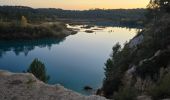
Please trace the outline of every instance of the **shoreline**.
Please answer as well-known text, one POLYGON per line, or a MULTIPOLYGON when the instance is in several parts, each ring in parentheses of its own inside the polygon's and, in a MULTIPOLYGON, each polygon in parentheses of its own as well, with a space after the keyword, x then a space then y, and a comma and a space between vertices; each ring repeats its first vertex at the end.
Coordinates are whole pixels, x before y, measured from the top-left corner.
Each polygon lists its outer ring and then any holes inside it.
POLYGON ((63 38, 67 36, 72 35, 77 33, 78 32, 69 28, 67 28, 66 24, 61 22, 52 22, 54 23, 49 22, 45 22, 41 24, 37 25, 32 23, 33 24, 27 23, 27 25, 26 26, 22 26, 16 22, 15 23, 11 22, 1 22, 0 29, 0 40, 32 40, 36 39, 53 38, 59 38, 57 39, 63 38))
POLYGON ((55 85, 49 85, 42 82, 35 78, 33 74, 27 73, 13 73, 8 71, 0 70, 0 90, 4 90, 2 91, 0 91, 0 99, 4 100, 14 100, 12 99, 21 100, 41 100, 39 99, 48 100, 85 100, 108 100, 103 97, 95 95, 85 96, 71 90, 67 89, 60 85, 59 84, 55 85))

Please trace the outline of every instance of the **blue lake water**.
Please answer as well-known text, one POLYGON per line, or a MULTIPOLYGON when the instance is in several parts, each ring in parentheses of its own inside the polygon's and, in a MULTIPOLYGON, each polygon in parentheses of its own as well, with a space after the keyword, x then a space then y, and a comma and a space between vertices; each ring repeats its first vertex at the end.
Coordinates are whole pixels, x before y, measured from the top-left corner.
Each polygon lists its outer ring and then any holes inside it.
POLYGON ((129 41, 136 33, 136 29, 132 29, 130 30, 125 28, 111 27, 100 28, 100 30, 96 29, 97 27, 92 27, 96 31, 93 33, 87 33, 83 31, 87 30, 80 27, 82 26, 75 26, 71 28, 78 28, 79 30, 78 34, 68 36, 68 37, 61 39, 44 39, 28 41, 0 41, 0 69, 15 72, 22 72, 28 68, 33 59, 37 58, 43 62, 46 66, 47 72, 50 77, 49 84, 60 84, 65 87, 83 94, 91 94, 83 90, 83 87, 88 85, 96 89, 101 87, 104 76, 104 64, 111 54, 113 45, 118 42, 122 45, 127 41, 129 41))

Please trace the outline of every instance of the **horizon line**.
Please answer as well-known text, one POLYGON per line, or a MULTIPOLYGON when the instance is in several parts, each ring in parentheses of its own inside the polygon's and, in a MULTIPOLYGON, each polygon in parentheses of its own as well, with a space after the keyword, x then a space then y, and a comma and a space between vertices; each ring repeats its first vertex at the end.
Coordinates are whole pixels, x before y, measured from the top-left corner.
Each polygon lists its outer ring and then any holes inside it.
POLYGON ((147 7, 143 8, 145 7, 141 8, 143 7, 139 8, 96 8, 82 9, 66 9, 62 8, 48 7, 35 7, 20 5, 0 5, 1 6, 7 6, 11 7, 9 6, 14 7, 28 7, 34 9, 44 9, 42 8, 47 9, 55 9, 68 10, 80 11, 91 10, 98 10, 96 9, 101 10, 122 10, 120 9, 125 10, 138 9, 147 9, 147 7))

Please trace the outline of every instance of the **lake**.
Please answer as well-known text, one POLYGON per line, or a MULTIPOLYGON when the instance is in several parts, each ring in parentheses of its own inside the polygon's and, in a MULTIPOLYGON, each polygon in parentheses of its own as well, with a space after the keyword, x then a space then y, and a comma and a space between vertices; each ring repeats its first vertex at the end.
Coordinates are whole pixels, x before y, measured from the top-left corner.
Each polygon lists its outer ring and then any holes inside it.
POLYGON ((82 90, 84 86, 89 86, 96 89, 101 87, 104 76, 104 64, 111 54, 113 45, 119 42, 123 46, 124 43, 132 38, 136 35, 136 29, 129 29, 117 27, 97 27, 97 26, 90 28, 95 31, 93 33, 89 33, 83 32, 88 29, 84 29, 82 25, 78 25, 74 26, 67 26, 79 30, 77 34, 68 36, 68 37, 61 39, 44 39, 25 41, 0 41, 0 69, 15 72, 22 72, 28 69, 29 66, 33 59, 37 58, 43 62, 46 66, 47 72, 50 77, 49 84, 60 84, 65 87, 83 94, 88 95, 92 93, 82 90))

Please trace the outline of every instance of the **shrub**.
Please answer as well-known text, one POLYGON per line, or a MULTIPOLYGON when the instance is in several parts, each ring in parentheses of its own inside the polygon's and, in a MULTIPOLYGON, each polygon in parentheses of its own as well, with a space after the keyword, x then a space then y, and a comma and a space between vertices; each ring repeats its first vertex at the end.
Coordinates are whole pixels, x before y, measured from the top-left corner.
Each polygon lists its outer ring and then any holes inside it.
POLYGON ((154 100, 157 100, 166 98, 170 98, 170 73, 167 74, 159 81, 157 85, 150 89, 149 93, 152 97, 154 100))
POLYGON ((34 59, 32 63, 30 65, 28 70, 26 71, 30 73, 31 73, 40 80, 44 82, 48 82, 49 78, 49 76, 47 75, 45 66, 42 62, 37 59, 34 59))
POLYGON ((114 95, 114 99, 117 100, 136 100, 137 96, 137 90, 135 88, 131 87, 125 87, 121 89, 120 89, 118 93, 114 95))
POLYGON ((118 76, 114 76, 114 79, 110 79, 108 80, 106 79, 104 80, 102 89, 104 92, 104 96, 108 98, 114 98, 112 97, 114 93, 114 92, 119 90, 119 88, 121 85, 121 78, 118 76))
POLYGON ((137 67, 136 71, 137 75, 144 79, 149 76, 150 77, 154 80, 155 80, 156 82, 159 77, 159 72, 161 67, 166 67, 168 65, 170 58, 170 51, 166 50, 163 51, 157 56, 153 58, 155 59, 149 60, 144 61, 142 65, 137 67))

